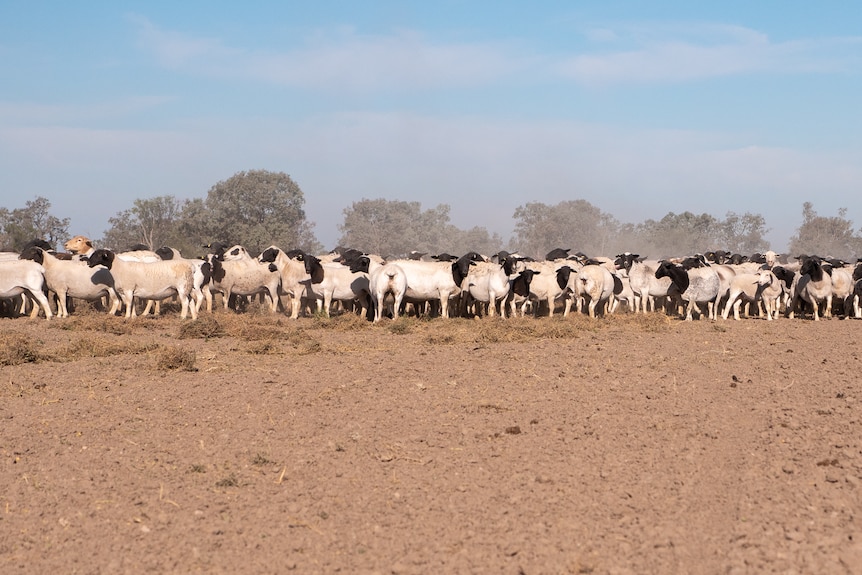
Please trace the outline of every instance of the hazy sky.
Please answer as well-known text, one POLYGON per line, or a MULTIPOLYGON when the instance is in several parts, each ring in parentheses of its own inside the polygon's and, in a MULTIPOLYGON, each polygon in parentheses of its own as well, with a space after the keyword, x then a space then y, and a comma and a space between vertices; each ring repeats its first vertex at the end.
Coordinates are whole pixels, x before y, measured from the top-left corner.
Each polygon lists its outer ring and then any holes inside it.
POLYGON ((728 211, 760 213, 766 218, 773 249, 782 250, 801 221, 802 203, 811 200, 819 215, 834 216, 843 207, 858 229, 862 222, 862 3, 851 1, 535 1, 310 2, 126 1, 53 2, 8 0, 0 3, 0 207, 17 208, 39 195, 50 199, 54 215, 71 218, 70 233, 101 237, 111 216, 131 207, 134 199, 168 195, 204 198, 211 186, 244 169, 288 172, 304 191, 307 215, 326 248, 335 246, 344 209, 362 198, 420 201, 424 209, 449 203, 455 226, 483 226, 510 239, 515 208, 532 200, 551 204, 583 198, 626 223, 660 218, 670 211, 708 212, 721 220, 728 211))

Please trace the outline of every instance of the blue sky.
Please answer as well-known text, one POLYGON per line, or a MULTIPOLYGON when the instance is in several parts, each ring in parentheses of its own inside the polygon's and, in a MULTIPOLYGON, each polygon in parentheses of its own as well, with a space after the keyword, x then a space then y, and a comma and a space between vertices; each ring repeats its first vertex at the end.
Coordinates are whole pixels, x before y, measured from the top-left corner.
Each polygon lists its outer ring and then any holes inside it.
POLYGON ((242 170, 264 169, 289 173, 305 192, 307 216, 327 249, 335 246, 344 209, 362 198, 420 201, 425 209, 449 203, 453 223, 463 228, 482 226, 510 238, 515 208, 532 200, 550 204, 583 198, 626 223, 660 218, 669 212, 759 213, 766 217, 772 249, 783 250, 801 221, 802 203, 810 200, 820 215, 833 216, 843 207, 857 228, 862 224, 862 3, 848 1, 598 2, 557 1, 315 2, 51 2, 6 0, 0 4, 0 203, 11 210, 40 195, 50 199, 54 215, 71 218, 70 233, 101 237, 112 217, 139 199, 171 194, 179 198, 205 197, 211 186, 242 170))

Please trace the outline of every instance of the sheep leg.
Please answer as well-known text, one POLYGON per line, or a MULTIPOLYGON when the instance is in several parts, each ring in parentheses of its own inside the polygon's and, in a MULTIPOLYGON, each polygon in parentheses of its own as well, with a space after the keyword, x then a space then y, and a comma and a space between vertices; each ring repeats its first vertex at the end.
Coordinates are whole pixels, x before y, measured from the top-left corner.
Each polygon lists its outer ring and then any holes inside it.
POLYGON ((133 295, 125 291, 122 295, 123 304, 125 307, 125 315, 126 319, 131 318, 134 310, 133 305, 133 295))
MULTIPOLYGON (((566 297, 564 302, 564 306, 563 317, 567 317, 571 309, 573 301, 573 297, 566 297)), ((549 305, 551 305, 551 310, 550 315, 553 315, 553 307, 549 299, 549 305)))
POLYGON ((63 318, 68 317, 69 314, 67 306, 67 300, 65 288, 60 291, 56 292, 57 304, 57 317, 63 318))
MULTIPOLYGON (((179 300, 180 298, 181 312, 180 319, 186 319, 189 311, 189 298, 188 294, 178 294, 179 300)), ((196 314, 193 314, 193 319, 196 319, 196 314)))
POLYGON ((595 308, 596 308, 597 300, 591 298, 589 303, 588 306, 589 315, 592 319, 596 317, 596 313, 595 308))
MULTIPOLYGON (((46 296, 39 290, 28 291, 32 297, 41 307, 45 314, 47 321, 52 318, 53 314, 46 296)), ((38 316, 39 307, 33 304, 33 310, 30 317, 35 317, 38 316), (33 314, 35 311, 35 316, 33 314)))

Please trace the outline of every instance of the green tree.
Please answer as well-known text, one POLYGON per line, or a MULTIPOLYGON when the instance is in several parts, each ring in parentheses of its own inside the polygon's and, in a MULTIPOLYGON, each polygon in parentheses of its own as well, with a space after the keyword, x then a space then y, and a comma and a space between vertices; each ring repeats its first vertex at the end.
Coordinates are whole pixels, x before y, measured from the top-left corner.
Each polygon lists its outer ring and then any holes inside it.
POLYGON ((49 213, 51 205, 49 200, 38 195, 34 200, 26 201, 25 207, 12 210, 5 208, 0 208, 0 241, 5 248, 18 252, 26 243, 34 239, 43 239, 56 248, 59 242, 68 237, 69 218, 61 219, 49 213))
POLYGON ((244 245, 252 254, 274 244, 284 249, 300 248, 314 253, 323 248, 314 236, 312 223, 308 222, 303 207, 305 200, 302 190, 290 176, 282 172, 272 172, 264 170, 251 170, 236 173, 231 177, 214 185, 202 201, 191 200, 183 208, 181 229, 196 244, 204 244, 216 241, 244 245))
POLYGON ((838 210, 838 216, 832 217, 818 216, 811 202, 804 202, 803 207, 803 220, 790 242, 790 252, 796 255, 803 254, 845 258, 851 258, 859 255, 862 244, 862 238, 854 234, 853 223, 845 218, 847 210, 843 208, 838 210))
POLYGON ((517 208, 513 216, 516 221, 513 243, 520 253, 539 258, 554 248, 572 249, 572 253, 579 251, 592 256, 606 255, 619 248, 617 241, 620 224, 616 219, 585 200, 563 201, 553 206, 538 202, 531 202, 517 208))
POLYGON ((658 221, 649 219, 636 226, 636 235, 639 246, 638 250, 641 254, 649 253, 651 257, 664 257, 683 256, 706 251, 721 243, 722 230, 721 223, 712 216, 705 213, 698 215, 687 211, 680 214, 670 212, 658 221))
POLYGON ((343 210, 344 218, 343 223, 338 226, 342 234, 338 241, 342 245, 385 256, 402 256, 414 250, 428 252, 445 251, 450 243, 453 226, 449 225, 449 206, 444 204, 439 205, 435 208, 423 211, 420 202, 413 202, 379 199, 361 199, 343 210))
POLYGON ((718 223, 718 243, 715 247, 735 253, 750 255, 756 252, 762 252, 769 249, 769 244, 763 236, 769 231, 762 215, 747 213, 741 216, 733 212, 728 212, 724 221, 718 223))
POLYGON ((503 241, 500 235, 496 233, 490 233, 486 228, 477 226, 464 231, 454 226, 449 226, 449 230, 446 235, 446 240, 440 245, 445 247, 439 251, 445 251, 454 254, 462 255, 470 251, 475 251, 486 255, 490 255, 498 252, 502 249, 503 241))
POLYGON ((183 243, 178 230, 182 208, 182 203, 173 196, 161 196, 149 199, 136 199, 132 208, 120 212, 108 220, 111 226, 100 243, 111 249, 124 250, 135 244, 143 244, 154 250, 167 245, 183 251, 183 247, 177 246, 178 242, 183 243))

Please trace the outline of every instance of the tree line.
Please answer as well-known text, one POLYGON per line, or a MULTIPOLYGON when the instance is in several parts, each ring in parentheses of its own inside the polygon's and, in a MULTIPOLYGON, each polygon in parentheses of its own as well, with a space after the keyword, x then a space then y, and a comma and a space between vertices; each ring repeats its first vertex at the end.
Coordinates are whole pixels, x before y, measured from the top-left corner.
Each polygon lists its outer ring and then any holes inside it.
MULTIPOLYGON (((684 255, 712 249, 748 255, 771 249, 764 237, 769 231, 761 214, 728 212, 722 220, 706 213, 670 212, 659 220, 649 219, 639 223, 624 223, 583 199, 565 201, 552 205, 532 201, 516 208, 514 234, 508 241, 480 226, 462 230, 450 222, 450 205, 443 204, 423 210, 420 202, 379 199, 361 199, 344 208, 338 244, 386 256, 403 256, 412 251, 459 254, 472 250, 491 254, 503 249, 538 258, 558 246, 593 255, 614 255, 628 250, 656 257, 684 255)), ((303 210, 305 199, 302 190, 290 176, 282 172, 255 170, 239 172, 211 187, 206 197, 182 200, 170 195, 134 200, 133 205, 111 217, 104 237, 96 239, 100 246, 120 251, 141 243, 151 249, 168 245, 192 257, 199 254, 204 246, 214 242, 243 245, 252 252, 259 252, 273 244, 289 249, 297 248, 314 254, 324 250, 303 210)), ((842 208, 835 217, 819 216, 809 201, 802 206, 802 220, 788 246, 789 254, 815 254, 853 260, 862 254, 862 230, 856 230, 842 208)), ((69 236, 69 218, 58 218, 50 213, 50 201, 40 196, 17 209, 0 208, 0 244, 5 250, 18 251, 33 238, 43 238, 53 245, 61 245, 69 236)))

